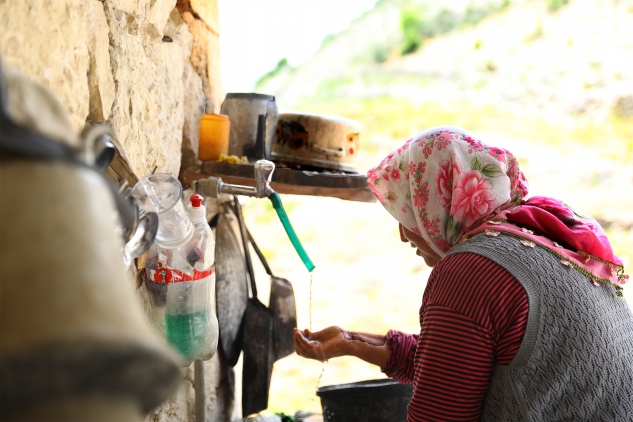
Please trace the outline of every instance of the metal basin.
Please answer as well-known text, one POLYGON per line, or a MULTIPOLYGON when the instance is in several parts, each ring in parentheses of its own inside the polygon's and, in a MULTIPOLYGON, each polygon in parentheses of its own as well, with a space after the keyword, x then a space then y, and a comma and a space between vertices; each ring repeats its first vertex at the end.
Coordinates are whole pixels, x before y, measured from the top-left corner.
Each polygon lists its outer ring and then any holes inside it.
POLYGON ((411 384, 401 384, 391 379, 377 379, 345 384, 341 384, 321 387, 316 390, 321 402, 324 422, 391 422, 406 421, 407 407, 412 397, 413 390, 411 384))

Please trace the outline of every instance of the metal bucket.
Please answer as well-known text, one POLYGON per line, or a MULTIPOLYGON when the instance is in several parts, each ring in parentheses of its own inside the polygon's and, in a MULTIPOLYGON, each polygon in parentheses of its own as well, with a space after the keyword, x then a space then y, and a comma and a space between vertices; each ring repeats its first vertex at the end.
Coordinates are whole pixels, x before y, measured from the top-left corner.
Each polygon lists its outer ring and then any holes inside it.
POLYGON ((279 117, 279 112, 274 96, 255 93, 228 93, 221 107, 221 114, 228 116, 230 121, 229 147, 228 151, 229 155, 247 156, 251 160, 264 159, 271 159, 272 145, 279 117))
POLYGON ((407 407, 412 397, 413 389, 411 384, 401 384, 392 379, 377 379, 345 384, 341 384, 321 387, 317 389, 317 395, 320 397, 324 422, 393 422, 406 421, 407 415, 407 407))

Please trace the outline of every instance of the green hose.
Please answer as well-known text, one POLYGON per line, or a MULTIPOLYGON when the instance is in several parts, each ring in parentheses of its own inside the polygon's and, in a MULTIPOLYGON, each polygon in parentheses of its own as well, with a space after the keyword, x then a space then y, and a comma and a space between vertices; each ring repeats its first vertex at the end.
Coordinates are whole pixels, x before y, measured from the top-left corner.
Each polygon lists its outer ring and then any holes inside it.
POLYGON ((267 197, 271 200, 273 207, 277 213, 282 224, 292 244, 309 272, 312 272, 315 267, 299 240, 293 228, 283 207, 280 196, 275 192, 267 197))

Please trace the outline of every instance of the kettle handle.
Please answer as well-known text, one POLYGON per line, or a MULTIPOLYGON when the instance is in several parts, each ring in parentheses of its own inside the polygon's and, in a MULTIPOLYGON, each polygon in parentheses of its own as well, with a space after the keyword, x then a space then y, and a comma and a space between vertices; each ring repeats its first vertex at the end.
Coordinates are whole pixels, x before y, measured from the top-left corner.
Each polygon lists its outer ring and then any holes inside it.
POLYGON ((99 172, 103 174, 114 158, 116 153, 115 147, 112 138, 112 130, 110 126, 96 124, 85 128, 82 132, 81 136, 84 142, 83 151, 84 159, 99 172))
POLYGON ((266 132, 266 114, 259 114, 258 118, 255 149, 255 153, 258 158, 265 159, 270 158, 266 156, 265 142, 266 132))

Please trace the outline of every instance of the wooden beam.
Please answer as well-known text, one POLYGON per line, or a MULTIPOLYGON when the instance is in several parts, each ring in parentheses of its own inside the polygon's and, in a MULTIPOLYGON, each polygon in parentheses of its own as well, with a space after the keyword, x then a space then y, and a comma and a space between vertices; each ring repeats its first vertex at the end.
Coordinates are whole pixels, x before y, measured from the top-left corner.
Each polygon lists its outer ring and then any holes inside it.
MULTIPOLYGON (((366 176, 359 174, 333 173, 310 171, 300 171, 282 167, 274 170, 271 180, 271 186, 278 194, 288 194, 314 196, 329 197, 361 202, 375 202, 376 198, 368 187, 366 176)), ((181 173, 181 181, 184 187, 189 187, 194 180, 212 177, 220 177, 224 183, 235 184, 249 186, 255 186, 254 173, 254 164, 234 164, 211 162, 203 162, 200 169, 189 169, 181 173)))
POLYGON ((127 157, 123 151, 124 151, 117 139, 112 136, 112 141, 115 147, 115 156, 106 171, 106 175, 115 183, 125 180, 130 187, 134 187, 139 179, 133 170, 127 157))

